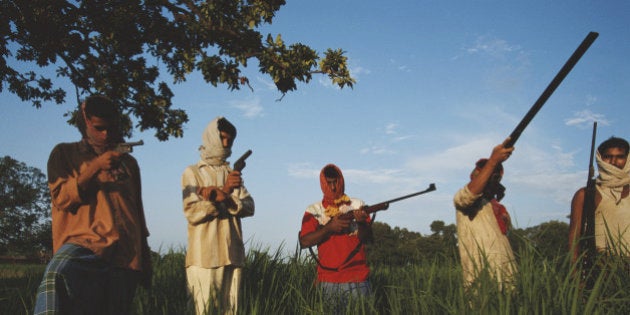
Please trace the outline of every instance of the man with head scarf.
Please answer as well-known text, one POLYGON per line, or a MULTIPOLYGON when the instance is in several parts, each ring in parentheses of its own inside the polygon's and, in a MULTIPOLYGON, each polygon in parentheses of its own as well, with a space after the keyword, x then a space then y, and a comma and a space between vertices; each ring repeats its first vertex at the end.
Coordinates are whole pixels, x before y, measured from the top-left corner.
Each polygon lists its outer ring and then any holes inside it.
POLYGON ((151 275, 150 251, 147 241, 149 234, 146 224, 141 195, 140 169, 136 160, 130 154, 117 152, 114 146, 122 141, 118 108, 112 100, 101 95, 91 95, 80 105, 77 117, 77 126, 82 135, 81 141, 57 144, 50 154, 47 167, 52 206, 52 234, 54 255, 48 265, 37 294, 34 314, 130 314, 137 284, 150 285, 151 275))
MULTIPOLYGON (((348 197, 345 193, 344 177, 340 169, 335 164, 328 164, 320 172, 320 186, 323 193, 323 199, 308 206, 303 217, 299 240, 301 248, 317 246, 318 252, 317 282, 337 310, 348 295, 361 296, 370 294, 370 287, 368 279, 370 270, 367 264, 364 243, 372 239, 371 221, 367 213, 361 209, 366 205, 361 200, 348 197), (352 212, 351 219, 340 215, 352 212)), ((388 205, 384 205, 381 210, 386 209, 388 205)))
POLYGON ((493 278, 494 277, 501 287, 506 284, 510 287, 510 282, 516 270, 514 263, 514 257, 512 249, 506 234, 510 219, 504 206, 499 203, 504 194, 504 187, 500 184, 503 174, 502 162, 508 159, 514 149, 504 147, 509 138, 503 144, 496 145, 489 158, 479 160, 470 176, 470 182, 456 193, 454 200, 455 205, 460 257, 462 265, 464 283, 466 287, 470 286, 485 268, 493 278))
POLYGON ((193 298, 197 314, 213 313, 236 314, 241 280, 242 268, 245 263, 245 251, 240 218, 254 216, 254 201, 244 186, 240 172, 232 169, 226 160, 231 154, 231 148, 236 135, 236 129, 226 118, 218 117, 209 123, 202 136, 202 145, 199 149, 201 158, 198 163, 187 167, 182 174, 183 206, 185 216, 188 222, 188 246, 186 256, 186 268, 188 289, 193 298))
MULTIPOLYGON (((619 254, 626 257, 630 257, 630 201, 628 197, 630 189, 630 163, 627 163, 629 150, 629 144, 624 138, 612 137, 601 143, 597 149, 596 158, 599 174, 596 179, 594 223, 595 243, 598 252, 615 255, 619 254)), ((579 254, 576 244, 581 236, 581 226, 585 193, 584 186, 576 192, 572 200, 569 242, 574 262, 579 254)))

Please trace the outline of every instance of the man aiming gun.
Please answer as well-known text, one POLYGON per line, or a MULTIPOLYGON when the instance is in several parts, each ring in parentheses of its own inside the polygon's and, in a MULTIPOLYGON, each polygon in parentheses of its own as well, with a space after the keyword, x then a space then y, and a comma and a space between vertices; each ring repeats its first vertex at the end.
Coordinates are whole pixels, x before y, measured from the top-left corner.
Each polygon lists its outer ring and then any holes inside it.
POLYGON ((510 219, 504 206, 499 203, 504 194, 504 188, 500 183, 504 174, 502 163, 510 157, 515 147, 505 148, 511 138, 507 138, 503 143, 495 146, 489 158, 479 160, 470 176, 470 181, 455 194, 454 203, 456 210, 457 232, 459 243, 459 249, 464 281, 464 286, 469 287, 477 279, 481 271, 486 268, 501 286, 508 283, 507 288, 511 287, 510 283, 513 275, 516 271, 513 252, 506 234, 510 223, 510 219))
POLYGON ((150 285, 151 277, 150 251, 147 242, 148 232, 145 220, 141 196, 140 170, 136 160, 129 154, 115 151, 116 143, 123 141, 120 135, 119 114, 116 104, 104 96, 93 95, 80 105, 77 117, 77 126, 82 135, 82 141, 58 144, 51 153, 48 162, 48 180, 52 203, 52 231, 54 256, 49 263, 38 291, 34 314, 130 314, 132 302, 137 284, 150 285))
MULTIPOLYGON (((365 205, 363 201, 345 196, 345 186, 343 174, 335 164, 328 164, 320 172, 320 186, 323 193, 323 199, 308 206, 304 214, 299 235, 299 241, 302 248, 317 246, 319 259, 317 270, 317 284, 322 289, 333 312, 339 312, 345 304, 347 295, 360 296, 369 294, 371 290, 368 278, 370 270, 367 264, 364 243, 372 240, 372 233, 369 215, 360 209, 365 205), (339 214, 352 211, 352 217, 344 217, 339 214)), ((389 204, 383 204, 381 208, 386 209, 389 204)))

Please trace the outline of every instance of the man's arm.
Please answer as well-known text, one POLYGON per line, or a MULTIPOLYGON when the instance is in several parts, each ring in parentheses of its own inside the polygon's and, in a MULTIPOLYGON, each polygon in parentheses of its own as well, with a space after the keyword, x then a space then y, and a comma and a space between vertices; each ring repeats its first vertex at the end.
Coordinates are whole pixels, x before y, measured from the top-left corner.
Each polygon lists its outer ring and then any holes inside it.
POLYGON ((90 184, 98 174, 102 171, 106 171, 112 169, 119 162, 120 158, 123 153, 118 152, 114 151, 107 151, 86 163, 86 167, 81 169, 80 173, 77 180, 77 183, 81 191, 85 192, 89 187, 90 184))
POLYGON ((369 242, 373 241, 373 234, 371 225, 368 220, 369 216, 365 211, 361 210, 353 211, 354 216, 358 226, 358 235, 359 239, 363 242, 369 242))
POLYGON ((195 225, 206 221, 210 217, 215 217, 220 214, 220 210, 215 202, 209 200, 204 191, 211 191, 204 188, 199 188, 200 184, 198 181, 192 166, 185 169, 182 175, 182 187, 183 209, 186 218, 190 224, 195 225))
POLYGON ((582 220, 584 199, 585 193, 585 188, 580 188, 574 195, 571 204, 571 210, 569 232, 569 250, 571 254, 572 263, 576 261, 579 254, 579 240, 581 236, 581 226, 582 220))
POLYGON ((114 152, 106 153, 84 162, 79 165, 74 165, 73 158, 72 154, 78 154, 76 144, 58 144, 52 151, 47 163, 48 181, 52 202, 57 208, 63 211, 69 211, 74 212, 81 204, 95 179, 102 173, 101 170, 107 170, 112 168, 118 161, 120 154, 114 152))
POLYGON ((352 220, 350 219, 343 219, 338 216, 332 218, 327 224, 320 227, 314 231, 299 237, 300 245, 303 248, 314 246, 319 244, 329 238, 332 234, 340 233, 349 227, 352 220))
POLYGON ((498 164, 508 159, 515 147, 506 148, 505 146, 508 142, 510 138, 506 138, 503 143, 498 145, 494 147, 490 157, 487 162, 477 175, 469 182, 468 187, 469 191, 473 194, 477 195, 483 192, 487 183, 495 168, 498 164))

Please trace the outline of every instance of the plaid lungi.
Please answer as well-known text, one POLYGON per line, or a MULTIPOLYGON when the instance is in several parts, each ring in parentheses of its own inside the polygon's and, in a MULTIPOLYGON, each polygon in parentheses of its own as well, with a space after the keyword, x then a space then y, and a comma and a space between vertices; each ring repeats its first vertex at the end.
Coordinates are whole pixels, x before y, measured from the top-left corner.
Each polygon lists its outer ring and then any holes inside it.
POLYGON ((138 281, 138 272, 109 266, 105 261, 88 249, 74 244, 64 244, 54 255, 47 267, 37 293, 34 314, 124 314, 128 314, 138 281))

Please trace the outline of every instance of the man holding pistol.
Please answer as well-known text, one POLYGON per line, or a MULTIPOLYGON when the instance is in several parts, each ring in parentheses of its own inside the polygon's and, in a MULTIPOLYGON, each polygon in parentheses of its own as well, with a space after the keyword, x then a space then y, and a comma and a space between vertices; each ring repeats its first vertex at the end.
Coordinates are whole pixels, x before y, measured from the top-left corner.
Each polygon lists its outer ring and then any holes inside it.
POLYGON ((52 226, 54 255, 47 267, 36 296, 35 314, 129 314, 137 284, 149 285, 151 278, 150 250, 147 244, 148 233, 141 196, 140 170, 136 161, 131 155, 113 150, 117 142, 122 141, 117 107, 111 100, 103 96, 95 95, 88 98, 80 106, 77 117, 77 125, 83 137, 79 142, 58 144, 50 154, 47 170, 52 202, 52 226))
POLYGON ((225 117, 217 117, 209 123, 202 136, 202 145, 199 149, 201 157, 199 163, 186 167, 182 176, 183 206, 184 214, 188 222, 188 245, 186 257, 186 269, 188 289, 193 298, 197 314, 236 314, 241 280, 242 269, 245 263, 245 252, 240 218, 254 216, 254 201, 243 184, 240 171, 233 170, 226 160, 231 154, 231 148, 237 133, 236 129, 225 117))
MULTIPOLYGON (((309 247, 317 245, 318 252, 317 283, 324 291, 325 295, 331 297, 330 301, 334 301, 337 306, 341 305, 347 296, 361 296, 368 295, 371 291, 368 279, 370 270, 367 264, 364 243, 372 239, 371 221, 367 213, 361 209, 365 206, 364 202, 358 199, 348 197, 345 193, 344 177, 340 169, 335 164, 328 164, 320 172, 320 184, 323 195, 323 199, 319 202, 309 205, 303 217, 301 229, 299 236, 299 241, 302 248, 309 247), (341 215, 351 211, 353 215, 347 218, 341 215)), ((389 205, 385 204, 382 208, 378 210, 386 209, 389 205)))

